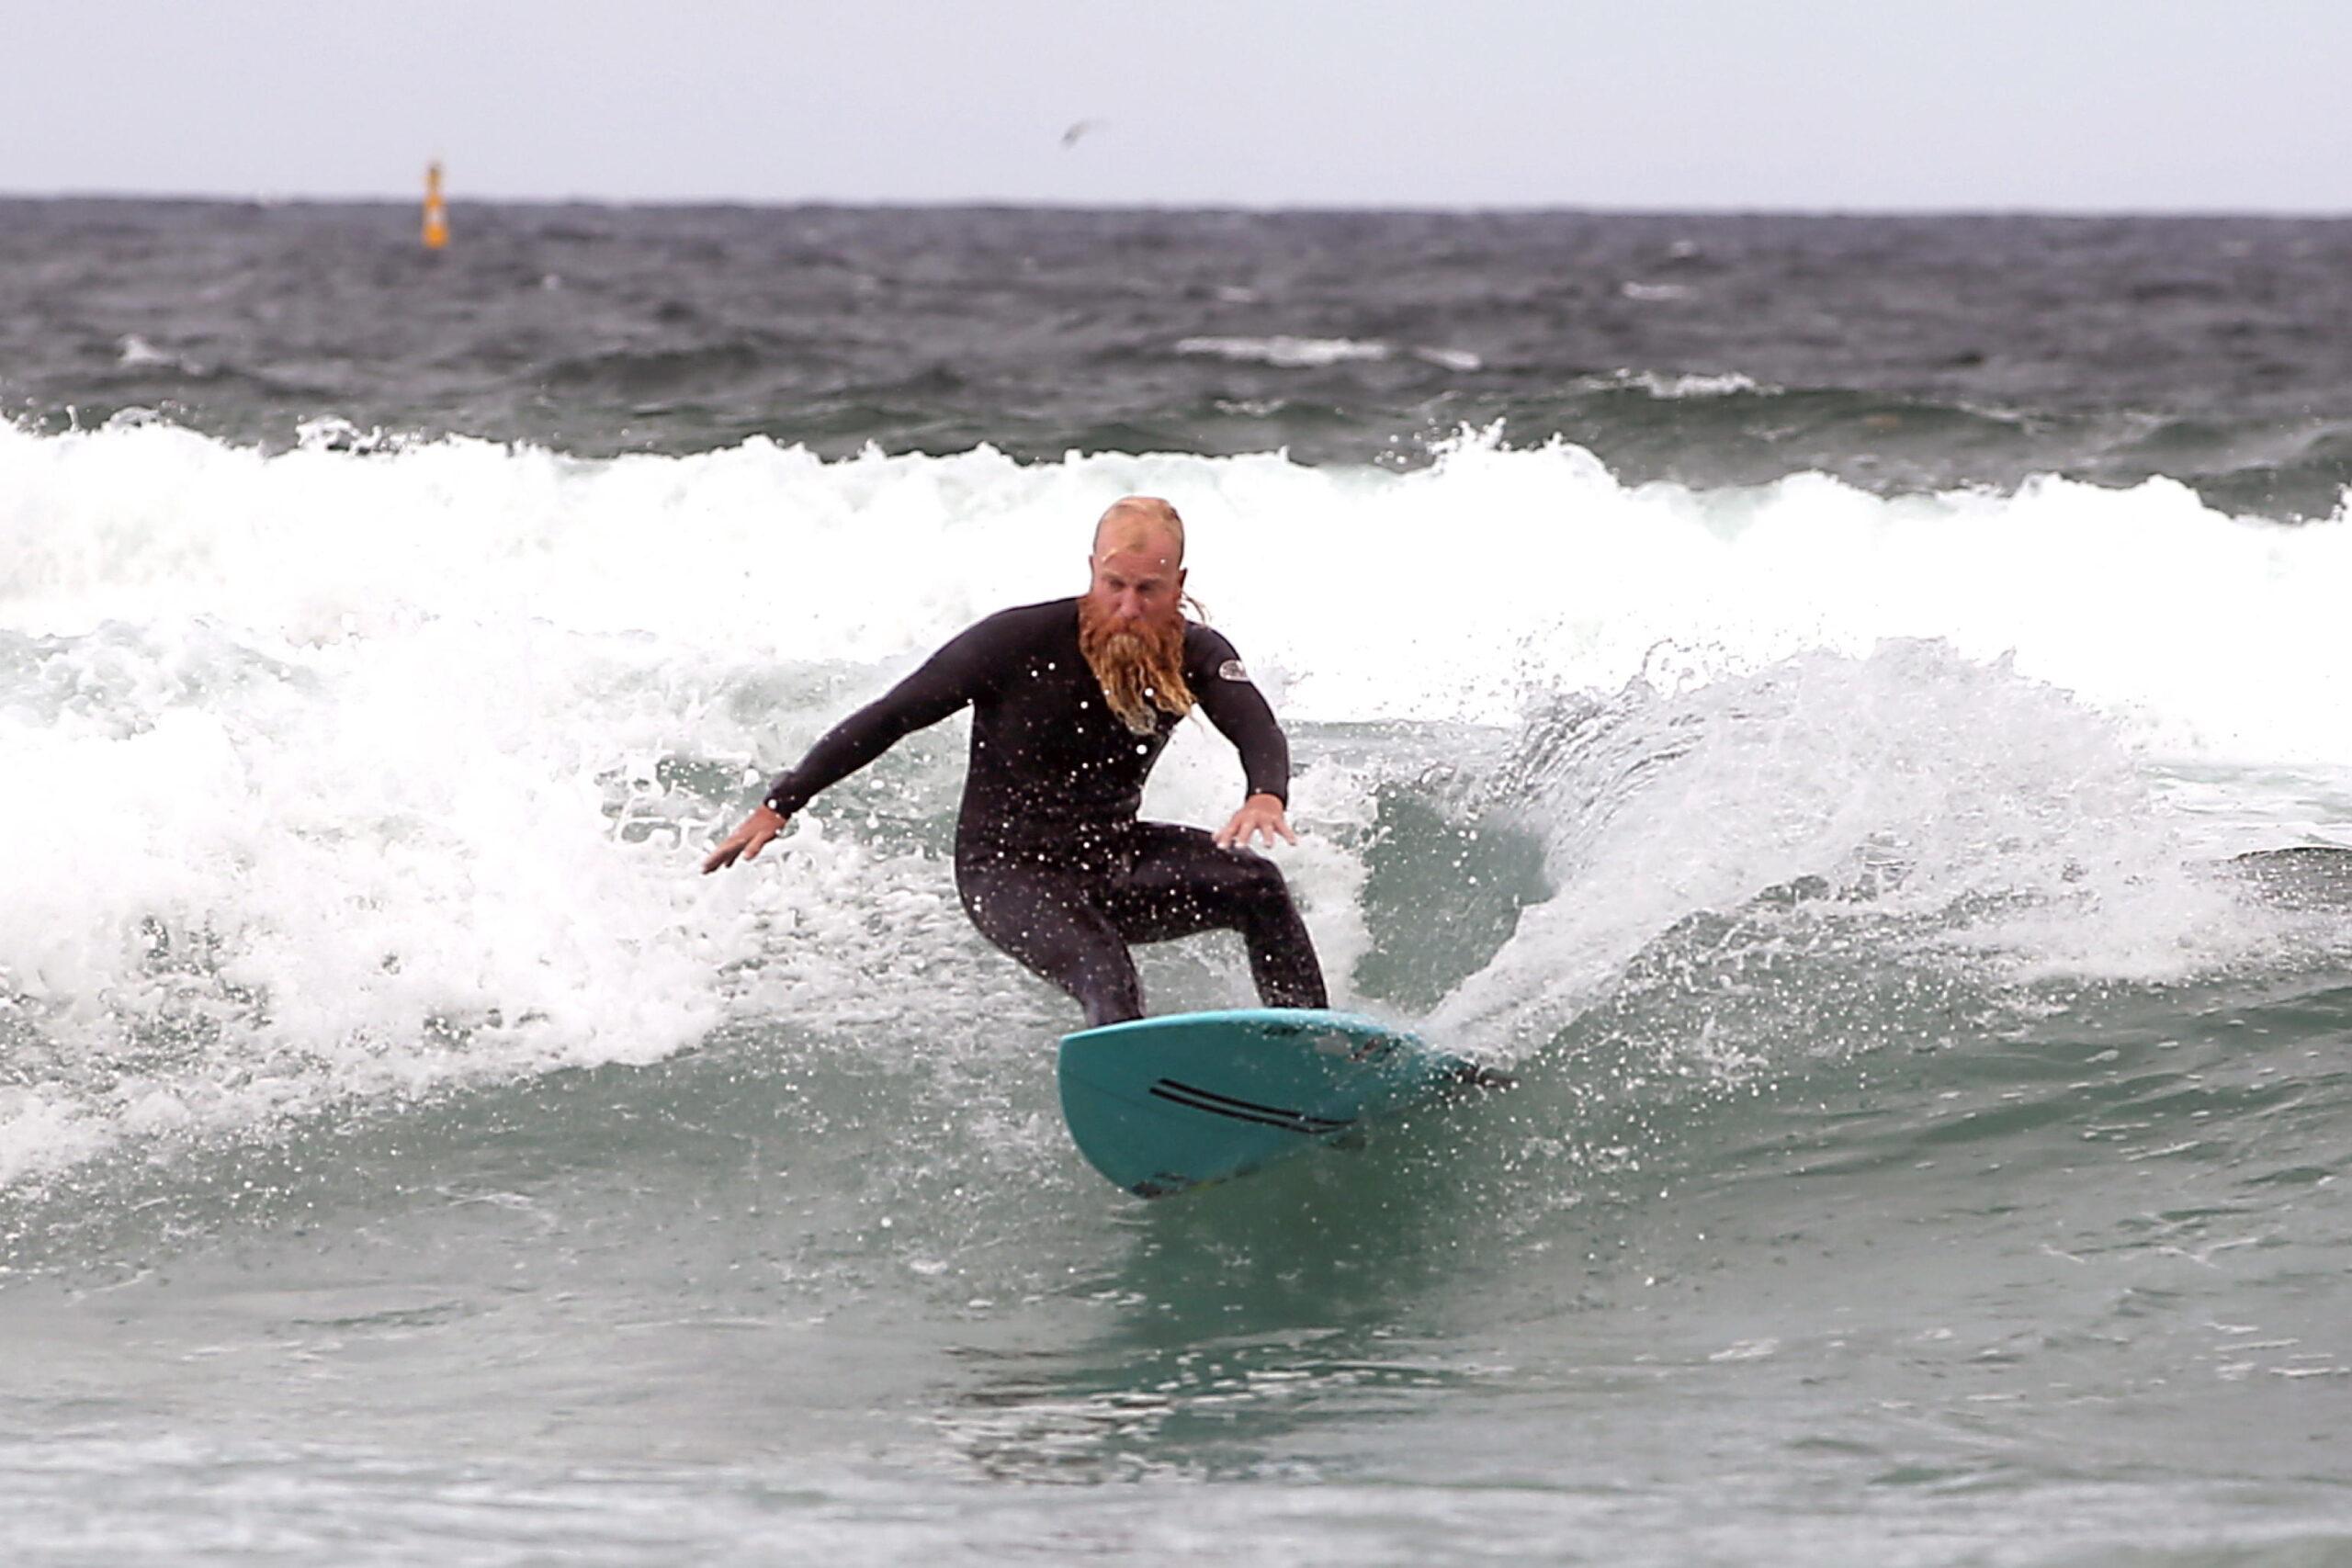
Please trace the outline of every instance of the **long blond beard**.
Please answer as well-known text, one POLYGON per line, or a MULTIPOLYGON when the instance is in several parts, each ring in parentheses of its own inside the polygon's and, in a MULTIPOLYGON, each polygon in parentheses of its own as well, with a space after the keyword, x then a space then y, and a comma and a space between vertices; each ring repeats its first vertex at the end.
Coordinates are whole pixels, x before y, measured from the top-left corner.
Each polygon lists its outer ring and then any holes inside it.
POLYGON ((1159 712, 1182 718, 1195 704, 1182 672, 1185 623, 1182 616, 1142 629, 1113 629, 1098 619, 1086 601, 1080 602, 1080 637, 1081 652, 1102 691, 1107 705, 1131 733, 1146 737, 1157 734, 1159 712))

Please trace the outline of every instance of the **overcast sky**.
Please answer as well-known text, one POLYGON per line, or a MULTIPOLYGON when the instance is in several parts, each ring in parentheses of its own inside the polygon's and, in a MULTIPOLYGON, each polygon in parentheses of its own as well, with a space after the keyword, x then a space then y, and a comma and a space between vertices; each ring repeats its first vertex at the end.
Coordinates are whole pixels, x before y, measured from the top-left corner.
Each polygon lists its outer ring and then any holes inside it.
POLYGON ((2319 0, 872 0, 854 6, 685 0, 657 6, 581 0, 423 0, 364 7, 274 0, 138 0, 79 6, 8 2, 0 13, 0 191, 413 197, 430 157, 446 158, 452 197, 1466 206, 1689 209, 2342 211, 2352 209, 2352 6, 2319 0), (1065 149, 1068 128, 1099 122, 1065 149))

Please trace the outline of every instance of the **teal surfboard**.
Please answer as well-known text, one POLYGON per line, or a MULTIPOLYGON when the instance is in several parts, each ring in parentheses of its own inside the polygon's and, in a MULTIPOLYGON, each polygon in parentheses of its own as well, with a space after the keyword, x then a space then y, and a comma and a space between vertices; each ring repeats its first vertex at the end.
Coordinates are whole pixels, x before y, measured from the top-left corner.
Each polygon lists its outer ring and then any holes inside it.
POLYGON ((1065 1121, 1080 1153, 1113 1183, 1141 1197, 1157 1197, 1247 1173, 1454 1088, 1494 1079, 1461 1058, 1431 1050, 1412 1035, 1369 1018, 1323 1010, 1243 1010, 1149 1018, 1073 1032, 1061 1040, 1057 1076, 1065 1121))

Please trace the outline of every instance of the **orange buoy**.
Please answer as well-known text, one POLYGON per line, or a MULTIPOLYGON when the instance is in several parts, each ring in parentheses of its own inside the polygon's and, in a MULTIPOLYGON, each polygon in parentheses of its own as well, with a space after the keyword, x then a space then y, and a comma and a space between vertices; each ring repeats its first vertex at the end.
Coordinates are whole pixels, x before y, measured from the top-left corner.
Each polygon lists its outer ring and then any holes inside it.
POLYGON ((443 167, 436 160, 428 168, 424 205, 422 239, 425 249, 437 252, 447 245, 448 239, 448 226, 447 209, 443 193, 443 167))

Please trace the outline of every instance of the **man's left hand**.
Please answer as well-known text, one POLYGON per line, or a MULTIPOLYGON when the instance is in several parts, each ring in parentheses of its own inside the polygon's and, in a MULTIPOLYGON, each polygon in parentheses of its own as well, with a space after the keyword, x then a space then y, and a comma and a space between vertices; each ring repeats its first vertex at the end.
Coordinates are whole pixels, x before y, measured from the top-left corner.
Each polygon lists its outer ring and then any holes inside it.
POLYGON ((1283 802, 1272 794, 1259 794, 1249 796, 1243 806, 1214 837, 1218 846, 1250 848, 1252 836, 1262 836, 1265 846, 1272 849, 1277 838, 1295 845, 1299 841, 1287 822, 1283 802))

